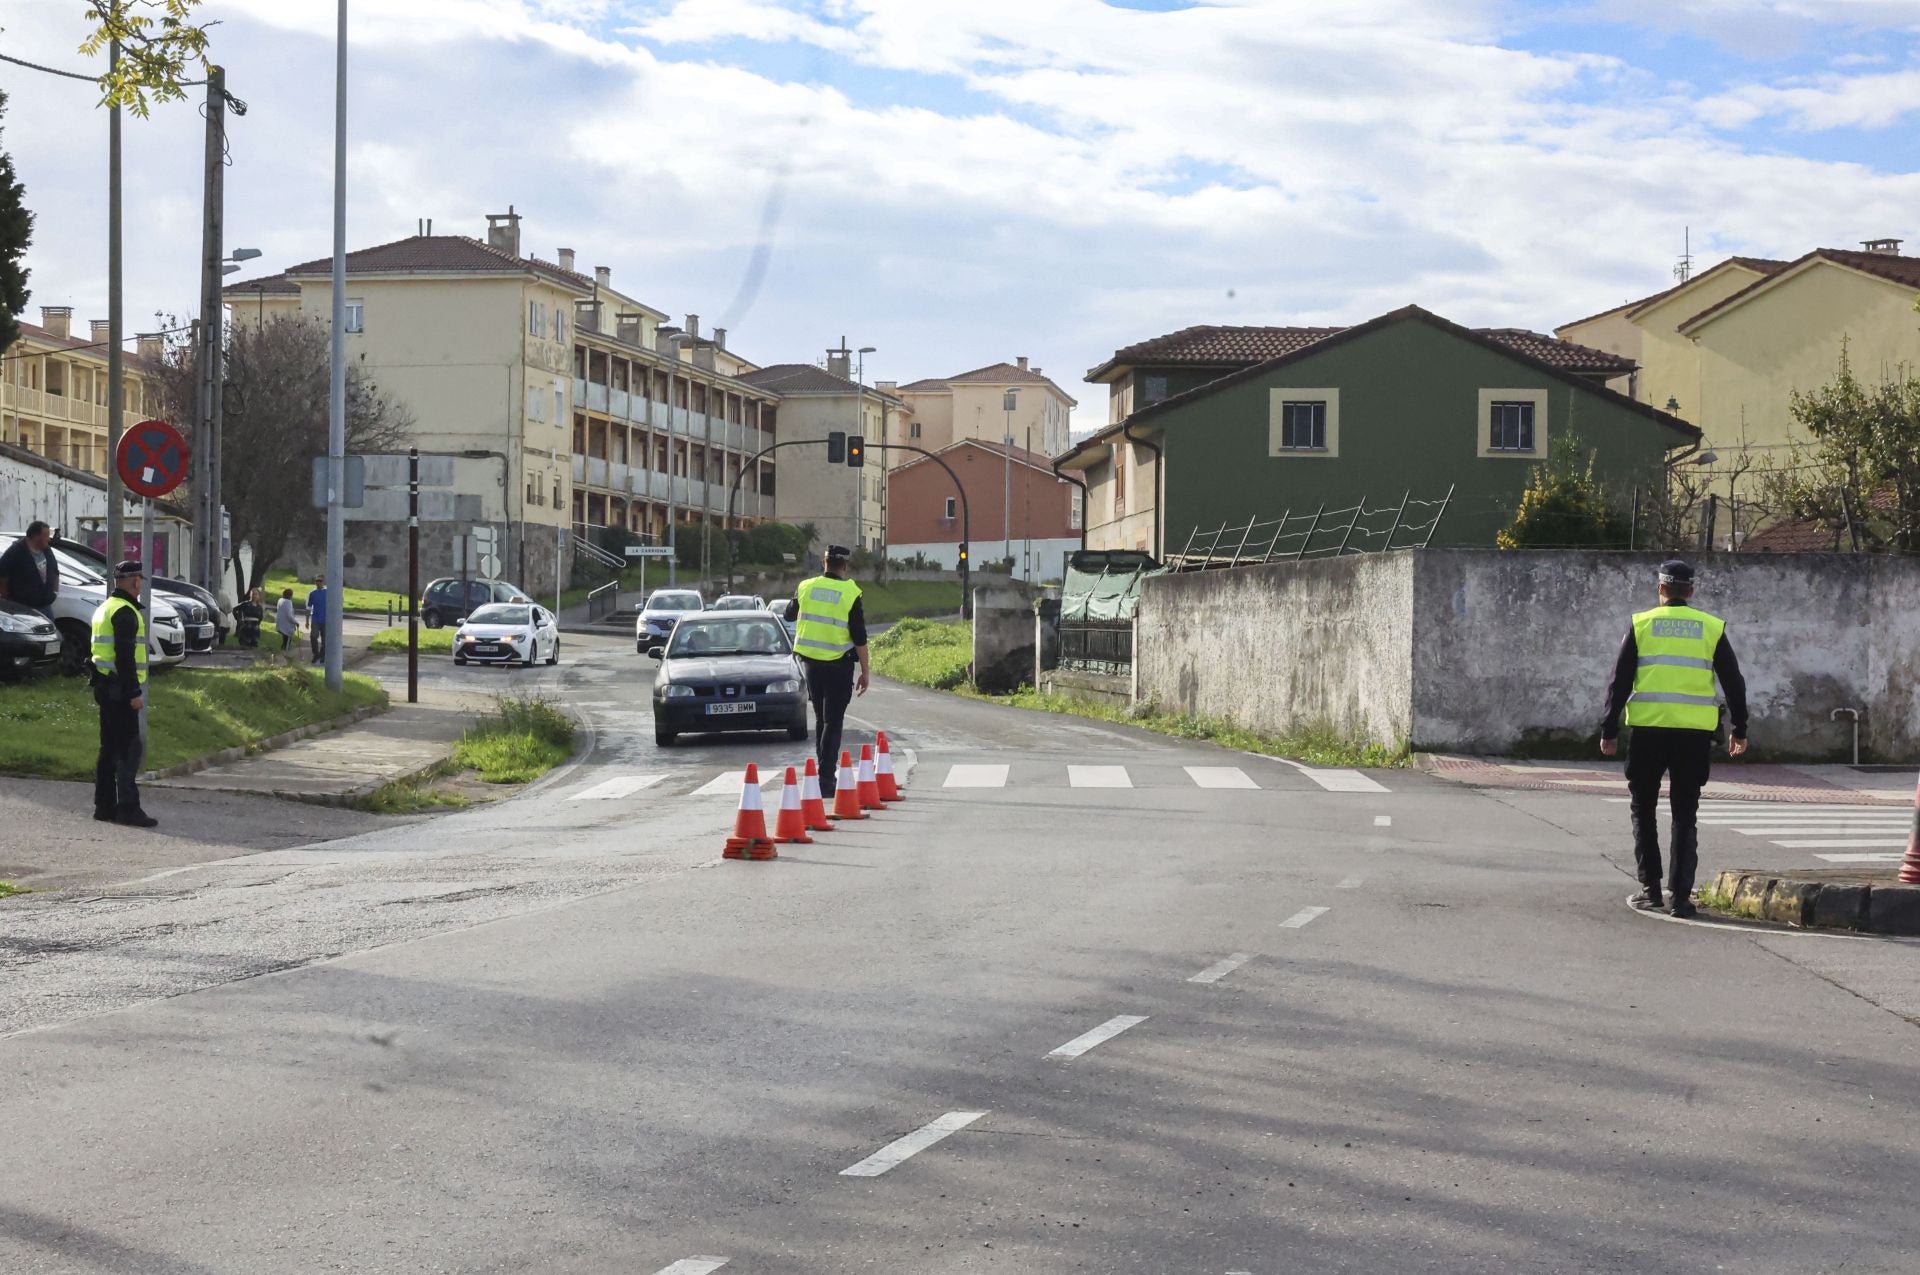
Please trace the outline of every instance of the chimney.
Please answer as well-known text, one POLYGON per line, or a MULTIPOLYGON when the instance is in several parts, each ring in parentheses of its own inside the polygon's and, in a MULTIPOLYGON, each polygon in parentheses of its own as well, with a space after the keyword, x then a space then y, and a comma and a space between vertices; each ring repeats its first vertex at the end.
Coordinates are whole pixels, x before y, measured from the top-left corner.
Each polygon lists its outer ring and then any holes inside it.
POLYGON ((699 315, 690 313, 686 317, 685 330, 689 337, 698 340, 700 336, 699 315))
POLYGON ((111 321, 107 319, 96 319, 90 321, 91 339, 96 343, 104 343, 109 341, 111 336, 111 321))
POLYGON ((138 357, 157 364, 164 359, 164 343, 162 335, 157 333, 143 333, 136 336, 138 357))
POLYGON ((642 324, 642 317, 639 313, 625 312, 616 315, 617 335, 619 340, 636 346, 641 344, 642 324))
POLYGON ((897 381, 876 381, 875 386, 876 390, 883 393, 892 394, 897 390, 897 381))
POLYGON ((487 242, 491 247, 517 259, 520 257, 520 216, 510 205, 506 214, 487 214, 487 242))
POLYGON ((1019 370, 1024 372, 1028 370, 1029 360, 1028 356, 1018 356, 1017 363, 1019 370))
POLYGON ((724 351, 727 347, 727 329, 724 327, 715 327, 713 335, 714 344, 720 349, 724 351))
POLYGON ((575 270, 575 253, 572 248, 558 248, 558 263, 561 269, 571 272, 575 270))
POLYGON ((610 266, 595 266, 594 275, 598 288, 604 291, 610 290, 610 266))
POLYGON ((43 327, 56 337, 68 338, 71 333, 72 308, 64 306, 40 306, 43 327))
POLYGON ((852 372, 851 361, 851 352, 844 350, 844 339, 841 348, 827 351, 827 362, 826 369, 831 375, 850 381, 852 372))
POLYGON ((1881 255, 1900 256, 1903 240, 1895 238, 1883 238, 1863 241, 1863 247, 1867 253, 1881 255))

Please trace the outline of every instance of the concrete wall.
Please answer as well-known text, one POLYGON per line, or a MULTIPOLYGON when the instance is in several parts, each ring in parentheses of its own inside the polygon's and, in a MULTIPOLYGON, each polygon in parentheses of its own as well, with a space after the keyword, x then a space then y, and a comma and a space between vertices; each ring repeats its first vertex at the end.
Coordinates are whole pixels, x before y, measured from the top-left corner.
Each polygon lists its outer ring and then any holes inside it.
POLYGON ((1025 587, 1004 581, 974 589, 973 647, 975 682, 981 690, 1006 693, 1031 680, 1034 667, 1035 637, 1033 599, 1025 587))
POLYGON ((1403 554, 1359 556, 1227 571, 1187 573, 1150 578, 1143 585, 1135 652, 1140 698, 1162 709, 1232 720, 1255 730, 1278 735, 1324 724, 1345 737, 1396 746, 1411 735, 1411 634, 1415 556, 1403 554))

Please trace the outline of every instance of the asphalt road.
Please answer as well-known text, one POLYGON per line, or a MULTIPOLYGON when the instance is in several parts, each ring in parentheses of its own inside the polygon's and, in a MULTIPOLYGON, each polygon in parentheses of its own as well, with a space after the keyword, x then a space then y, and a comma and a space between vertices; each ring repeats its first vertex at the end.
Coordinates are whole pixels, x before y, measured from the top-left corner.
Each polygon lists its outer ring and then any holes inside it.
MULTIPOLYGON (((718 860, 735 794, 701 790, 749 760, 779 766, 801 755, 780 736, 653 747, 645 703, 653 666, 623 641, 579 640, 557 670, 460 670, 562 698, 594 725, 584 761, 512 803, 217 863, 82 898, 32 897, 0 905, 9 996, 0 1042, 8 1111, 0 1177, 0 1272, 928 1272, 1911 1272, 1920 1231, 1907 1202, 1920 1184, 1920 951, 1914 945, 1684 925, 1628 911, 1622 809, 1593 794, 1472 791, 1408 772, 1334 776, 1106 725, 1028 714, 883 684, 854 707, 913 763, 907 802, 763 864, 718 860)), ((1708 862, 1806 854, 1717 825, 1705 837, 1708 862)))

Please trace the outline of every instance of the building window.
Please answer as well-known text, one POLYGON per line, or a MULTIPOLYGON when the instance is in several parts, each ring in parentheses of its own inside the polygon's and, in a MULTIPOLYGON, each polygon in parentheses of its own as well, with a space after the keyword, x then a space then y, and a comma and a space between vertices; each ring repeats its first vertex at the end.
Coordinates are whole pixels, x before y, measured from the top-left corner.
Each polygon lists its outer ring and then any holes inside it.
POLYGON ((944 504, 944 518, 951 520, 956 517, 956 497, 946 497, 944 504))
POLYGON ((540 390, 536 388, 529 388, 527 395, 527 403, 526 416, 531 421, 538 421, 544 419, 542 412, 544 397, 540 390))
POLYGON ((910 423, 909 428, 909 439, 918 439, 922 437, 922 427, 920 422, 916 421, 910 423))
POLYGON ((546 334, 545 307, 538 300, 528 300, 528 331, 531 336, 542 339, 546 334))
POLYGON ((1326 403, 1319 401, 1285 401, 1282 405, 1282 427, 1281 446, 1283 450, 1301 450, 1322 451, 1326 450, 1326 403))
POLYGON ((562 502, 561 485, 560 479, 557 477, 553 480, 552 491, 552 503, 554 508, 559 508, 562 502))
POLYGON ((556 308, 553 321, 554 337, 555 342, 564 344, 567 340, 567 318, 562 310, 556 308))
POLYGON ((1142 378, 1142 406, 1151 406, 1169 397, 1168 377, 1164 375, 1147 375, 1142 378))
POLYGON ((553 420, 557 423, 564 421, 566 417, 565 392, 561 386, 555 386, 553 390, 554 412, 553 420))
POLYGON ((344 304, 344 330, 349 333, 360 333, 364 331, 364 303, 362 299, 348 298, 344 304))
POLYGON ((1070 486, 1069 500, 1070 530, 1080 530, 1083 524, 1082 499, 1082 491, 1076 486, 1070 486))
POLYGON ((1495 451, 1532 453, 1535 449, 1534 438, 1534 404, 1530 402, 1494 401, 1490 407, 1489 450, 1495 451))

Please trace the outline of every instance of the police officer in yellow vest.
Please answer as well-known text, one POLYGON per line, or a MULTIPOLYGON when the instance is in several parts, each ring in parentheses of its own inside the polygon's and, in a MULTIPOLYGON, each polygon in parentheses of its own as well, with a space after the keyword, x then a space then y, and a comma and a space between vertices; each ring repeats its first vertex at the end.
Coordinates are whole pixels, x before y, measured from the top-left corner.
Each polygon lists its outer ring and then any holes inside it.
POLYGON ((829 545, 824 556, 825 575, 811 578, 801 583, 783 618, 794 625, 794 644, 807 672, 808 695, 814 711, 816 750, 822 794, 829 797, 835 793, 844 715, 856 690, 864 696, 869 686, 870 668, 867 633, 859 587, 847 577, 851 551, 843 546, 829 545))
POLYGON ((145 750, 139 723, 148 677, 147 618, 140 601, 143 567, 139 561, 127 560, 116 566, 114 589, 92 616, 92 688, 100 713, 100 744, 96 767, 95 819, 136 827, 155 827, 158 822, 143 811, 136 781, 145 750))
POLYGON ((1745 682, 1721 619, 1687 605, 1694 591, 1694 570, 1687 562, 1674 559, 1659 568, 1660 606, 1635 615, 1617 657, 1600 735, 1602 754, 1615 756, 1621 716, 1632 730, 1625 769, 1629 786, 1636 862, 1642 890, 1631 902, 1645 911, 1663 907, 1657 813, 1663 774, 1668 779, 1671 816, 1671 915, 1688 918, 1696 913, 1691 899, 1697 864, 1697 815, 1701 791, 1709 777, 1712 746, 1721 721, 1714 680, 1725 694, 1730 726, 1729 755, 1737 757, 1746 752, 1748 719, 1745 682))

